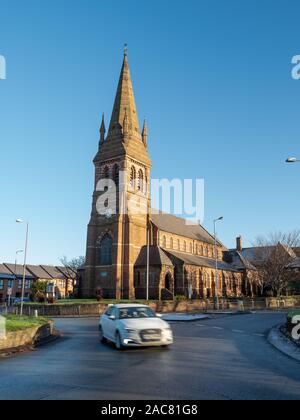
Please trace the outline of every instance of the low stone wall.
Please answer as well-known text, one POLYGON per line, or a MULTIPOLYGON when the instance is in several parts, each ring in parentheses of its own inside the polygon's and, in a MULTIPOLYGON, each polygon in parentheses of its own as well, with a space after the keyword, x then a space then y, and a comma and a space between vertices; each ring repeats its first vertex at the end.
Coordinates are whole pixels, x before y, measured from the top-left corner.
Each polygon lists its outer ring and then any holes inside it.
POLYGON ((272 309, 277 308, 293 308, 300 307, 300 296, 296 296, 292 297, 272 298, 267 298, 266 301, 267 307, 272 309))
MULTIPOLYGON (((56 317, 96 316, 98 316, 104 313, 107 308, 107 304, 101 303, 96 303, 94 304, 71 304, 61 305, 57 304, 49 305, 28 305, 24 306, 24 313, 27 315, 32 315, 36 309, 39 316, 56 317)), ((214 300, 194 300, 192 301, 175 301, 153 302, 150 303, 150 307, 158 313, 169 313, 176 312, 181 313, 198 312, 210 310, 214 309, 214 300)), ((255 300, 243 299, 245 311, 253 309, 257 310, 262 309, 266 309, 266 299, 261 299, 255 300)), ((231 300, 220 300, 220 308, 224 310, 229 310, 238 311, 238 299, 233 299, 231 300)))
POLYGON ((33 327, 18 331, 12 332, 7 332, 5 340, 0 340, 0 351, 14 349, 16 349, 27 346, 33 346, 38 344, 45 339, 52 335, 54 331, 54 325, 53 321, 49 321, 46 325, 33 327))

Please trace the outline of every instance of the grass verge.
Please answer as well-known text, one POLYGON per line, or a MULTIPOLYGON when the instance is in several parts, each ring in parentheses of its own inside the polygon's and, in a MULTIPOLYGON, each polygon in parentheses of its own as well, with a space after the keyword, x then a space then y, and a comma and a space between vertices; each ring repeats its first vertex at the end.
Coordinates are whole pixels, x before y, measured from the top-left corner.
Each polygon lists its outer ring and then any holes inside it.
POLYGON ((49 319, 40 317, 38 318, 25 316, 21 317, 16 315, 5 315, 6 321, 6 331, 8 332, 12 332, 22 330, 33 327, 37 326, 41 326, 47 323, 49 319))

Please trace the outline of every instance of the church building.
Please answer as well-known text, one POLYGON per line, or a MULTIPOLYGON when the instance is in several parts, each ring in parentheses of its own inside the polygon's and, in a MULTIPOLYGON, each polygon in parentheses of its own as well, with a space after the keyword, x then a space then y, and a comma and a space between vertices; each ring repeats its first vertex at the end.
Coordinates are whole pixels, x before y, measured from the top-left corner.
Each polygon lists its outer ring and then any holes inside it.
POLYGON ((162 212, 154 212, 151 208, 150 182, 152 165, 148 149, 148 131, 146 121, 141 131, 135 102, 128 60, 126 50, 109 127, 106 132, 104 116, 101 124, 99 148, 94 160, 95 170, 94 191, 91 218, 88 226, 86 264, 81 283, 81 297, 93 297, 98 294, 105 298, 130 299, 173 299, 175 295, 197 298, 214 298, 218 294, 225 297, 237 297, 243 293, 243 275, 234 265, 227 262, 224 256, 227 250, 219 241, 215 241, 214 236, 198 224, 187 224, 185 220, 162 212), (113 180, 117 186, 116 212, 99 213, 97 203, 103 192, 98 190, 97 186, 100 180, 113 180), (126 211, 121 211, 122 203, 135 202, 138 206, 142 198, 145 211, 141 212, 132 211, 126 205, 126 211))

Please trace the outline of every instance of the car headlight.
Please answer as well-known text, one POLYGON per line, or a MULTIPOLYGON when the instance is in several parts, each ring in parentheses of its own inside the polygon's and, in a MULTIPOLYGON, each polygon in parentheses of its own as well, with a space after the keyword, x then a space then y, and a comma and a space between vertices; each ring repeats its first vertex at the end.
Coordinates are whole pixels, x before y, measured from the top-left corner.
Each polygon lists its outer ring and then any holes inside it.
POLYGON ((170 336, 172 337, 173 335, 172 329, 170 328, 165 329, 163 331, 164 335, 171 337, 170 336))
POLYGON ((128 333, 136 333, 137 331, 133 329, 127 328, 125 328, 125 331, 128 333))

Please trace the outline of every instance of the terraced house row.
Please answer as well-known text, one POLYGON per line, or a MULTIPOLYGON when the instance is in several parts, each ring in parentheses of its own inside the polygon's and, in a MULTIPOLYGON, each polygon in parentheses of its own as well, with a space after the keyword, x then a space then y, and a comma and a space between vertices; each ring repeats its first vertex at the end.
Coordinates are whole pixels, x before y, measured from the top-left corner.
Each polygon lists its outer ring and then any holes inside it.
MULTIPOLYGON (((32 295, 32 287, 34 282, 41 281, 53 285, 54 294, 57 299, 65 298, 69 296, 73 293, 74 283, 76 279, 76 272, 69 268, 57 266, 39 265, 27 265, 25 272, 25 297, 28 298, 32 295)), ((21 298, 23 277, 23 265, 4 263, 0 265, 0 302, 5 302, 8 298, 9 293, 12 298, 21 298)))

